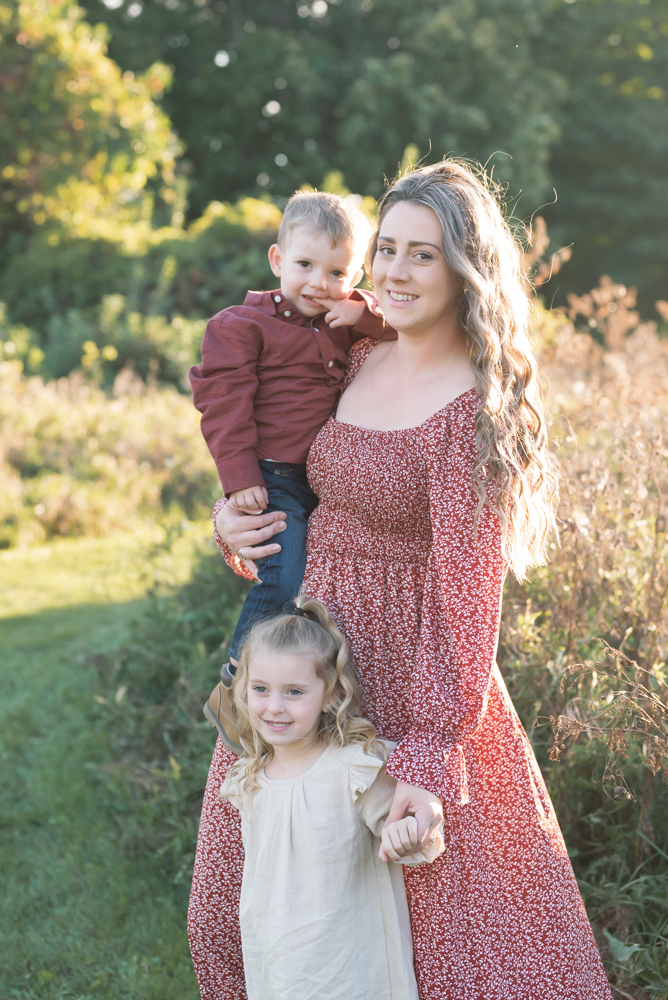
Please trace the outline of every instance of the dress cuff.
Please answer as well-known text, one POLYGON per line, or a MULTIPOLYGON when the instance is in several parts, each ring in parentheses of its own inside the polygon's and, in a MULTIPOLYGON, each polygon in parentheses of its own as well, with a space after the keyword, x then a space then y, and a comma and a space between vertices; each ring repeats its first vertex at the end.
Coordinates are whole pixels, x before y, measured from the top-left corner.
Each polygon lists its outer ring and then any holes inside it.
POLYGON ((425 789, 452 805, 466 806, 469 801, 468 779, 465 753, 461 744, 448 743, 441 734, 425 730, 410 730, 389 757, 385 772, 399 781, 425 789))
POLYGON ((221 537, 216 526, 216 518, 218 514, 227 503, 227 499, 224 497, 215 502, 212 514, 214 529, 214 540, 226 562, 236 575, 250 581, 256 580, 255 578, 238 555, 234 553, 221 537))

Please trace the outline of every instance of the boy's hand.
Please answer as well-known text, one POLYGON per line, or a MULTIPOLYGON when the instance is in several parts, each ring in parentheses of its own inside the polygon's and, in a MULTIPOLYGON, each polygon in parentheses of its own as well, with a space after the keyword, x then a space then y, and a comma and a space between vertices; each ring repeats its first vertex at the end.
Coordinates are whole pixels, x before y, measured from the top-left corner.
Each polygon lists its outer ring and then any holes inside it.
POLYGON ((383 862, 392 861, 399 861, 404 857, 416 851, 418 841, 417 830, 418 826, 417 821, 412 815, 400 820, 386 824, 381 833, 381 847, 378 855, 383 862))
POLYGON ((325 316, 325 321, 332 329, 341 326, 355 326, 362 316, 366 307, 366 302, 352 299, 322 299, 321 301, 324 308, 328 310, 325 316))
POLYGON ((235 509, 240 512, 253 515, 261 513, 268 506, 268 494, 265 486, 258 485, 231 493, 229 497, 229 504, 235 509))

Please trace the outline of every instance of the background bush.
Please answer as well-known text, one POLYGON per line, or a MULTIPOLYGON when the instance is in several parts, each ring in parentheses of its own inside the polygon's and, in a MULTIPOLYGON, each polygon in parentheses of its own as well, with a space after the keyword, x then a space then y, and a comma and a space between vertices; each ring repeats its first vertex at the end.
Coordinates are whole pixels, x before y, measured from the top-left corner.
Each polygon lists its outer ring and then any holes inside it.
POLYGON ((102 535, 114 530, 130 530, 145 522, 206 516, 219 487, 215 468, 199 431, 199 417, 190 400, 172 388, 150 388, 127 369, 116 378, 112 398, 77 374, 46 384, 38 377, 24 378, 13 362, 0 363, 0 472, 4 487, 0 495, 0 547, 30 544, 59 536, 102 535))

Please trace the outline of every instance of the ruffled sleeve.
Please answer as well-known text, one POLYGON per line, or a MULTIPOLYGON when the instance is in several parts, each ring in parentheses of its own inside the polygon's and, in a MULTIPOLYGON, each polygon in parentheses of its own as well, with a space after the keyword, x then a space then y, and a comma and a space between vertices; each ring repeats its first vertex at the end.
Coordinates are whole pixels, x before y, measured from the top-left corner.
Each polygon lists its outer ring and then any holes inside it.
POLYGON ((221 801, 229 801, 234 808, 241 812, 244 803, 245 795, 240 791, 241 772, 238 766, 232 766, 229 770, 223 783, 220 788, 218 796, 221 801))
POLYGON ((339 753, 344 755, 348 768, 348 781, 351 797, 362 823, 368 827, 375 836, 379 836, 390 809, 397 783, 385 774, 385 761, 396 744, 383 741, 379 741, 385 748, 385 755, 381 751, 367 752, 361 744, 350 744, 339 753))
MULTIPOLYGON (((385 773, 385 759, 375 755, 367 754, 361 746, 353 744, 349 762, 349 785, 352 797, 361 820, 371 831, 375 837, 380 837, 392 804, 396 787, 396 781, 385 773)), ((422 851, 404 857, 398 863, 411 866, 432 862, 445 850, 442 823, 429 843, 422 851)), ((396 745, 389 741, 378 741, 385 747, 386 755, 390 755, 396 745)))
POLYGON ((467 755, 471 753, 470 740, 485 714, 492 669, 495 662, 505 567, 502 555, 500 525, 496 513, 486 506, 481 510, 476 537, 474 522, 478 502, 472 484, 472 471, 476 456, 475 414, 478 404, 477 392, 471 390, 422 427, 422 439, 429 477, 433 544, 425 581, 419 641, 411 682, 412 728, 391 755, 386 772, 398 780, 427 789, 451 804, 466 805, 468 801, 467 755))

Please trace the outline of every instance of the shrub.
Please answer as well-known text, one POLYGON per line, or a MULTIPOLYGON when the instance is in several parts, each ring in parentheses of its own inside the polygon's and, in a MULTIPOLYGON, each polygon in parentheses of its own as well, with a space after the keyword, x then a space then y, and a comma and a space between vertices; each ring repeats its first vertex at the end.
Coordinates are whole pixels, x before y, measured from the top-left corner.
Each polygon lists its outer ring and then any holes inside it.
POLYGON ((549 384, 556 442, 564 476, 560 544, 553 547, 549 566, 535 571, 527 588, 510 581, 506 590, 499 659, 512 696, 539 756, 613 983, 639 997, 665 997, 668 980, 665 898, 668 887, 668 725, 667 620, 668 562, 665 521, 668 492, 668 401, 664 392, 668 370, 668 343, 658 337, 655 324, 639 322, 632 292, 605 279, 589 296, 571 300, 570 315, 538 314, 543 371, 549 384), (623 668, 625 654, 638 664, 623 668))
POLYGON ((202 706, 217 681, 223 656, 220 646, 229 641, 248 585, 232 574, 212 545, 200 555, 191 582, 176 594, 161 594, 158 586, 151 595, 149 610, 134 626, 129 642, 113 660, 103 656, 93 657, 101 679, 96 712, 100 726, 105 730, 116 755, 115 763, 98 771, 120 830, 122 847, 129 852, 156 852, 163 857, 166 873, 175 882, 190 881, 202 795, 216 734, 202 715, 202 706))
POLYGON ((170 387, 158 389, 144 383, 126 368, 116 377, 112 400, 98 387, 86 383, 81 373, 46 384, 39 377, 24 378, 15 362, 0 363, 0 469, 5 487, 0 496, 0 547, 46 540, 55 536, 105 533, 168 517, 193 518, 207 514, 219 487, 214 465, 199 432, 199 417, 190 400, 170 387))
POLYGON ((242 299, 246 291, 271 279, 266 254, 280 223, 280 211, 269 201, 245 199, 235 206, 214 202, 202 217, 186 231, 175 227, 153 230, 136 227, 129 241, 127 230, 119 228, 116 239, 73 238, 63 234, 35 235, 21 252, 14 253, 0 277, 0 298, 5 300, 11 319, 40 329, 52 313, 64 314, 71 308, 82 309, 96 307, 104 294, 120 293, 127 296, 133 308, 148 312, 201 317, 242 299))

